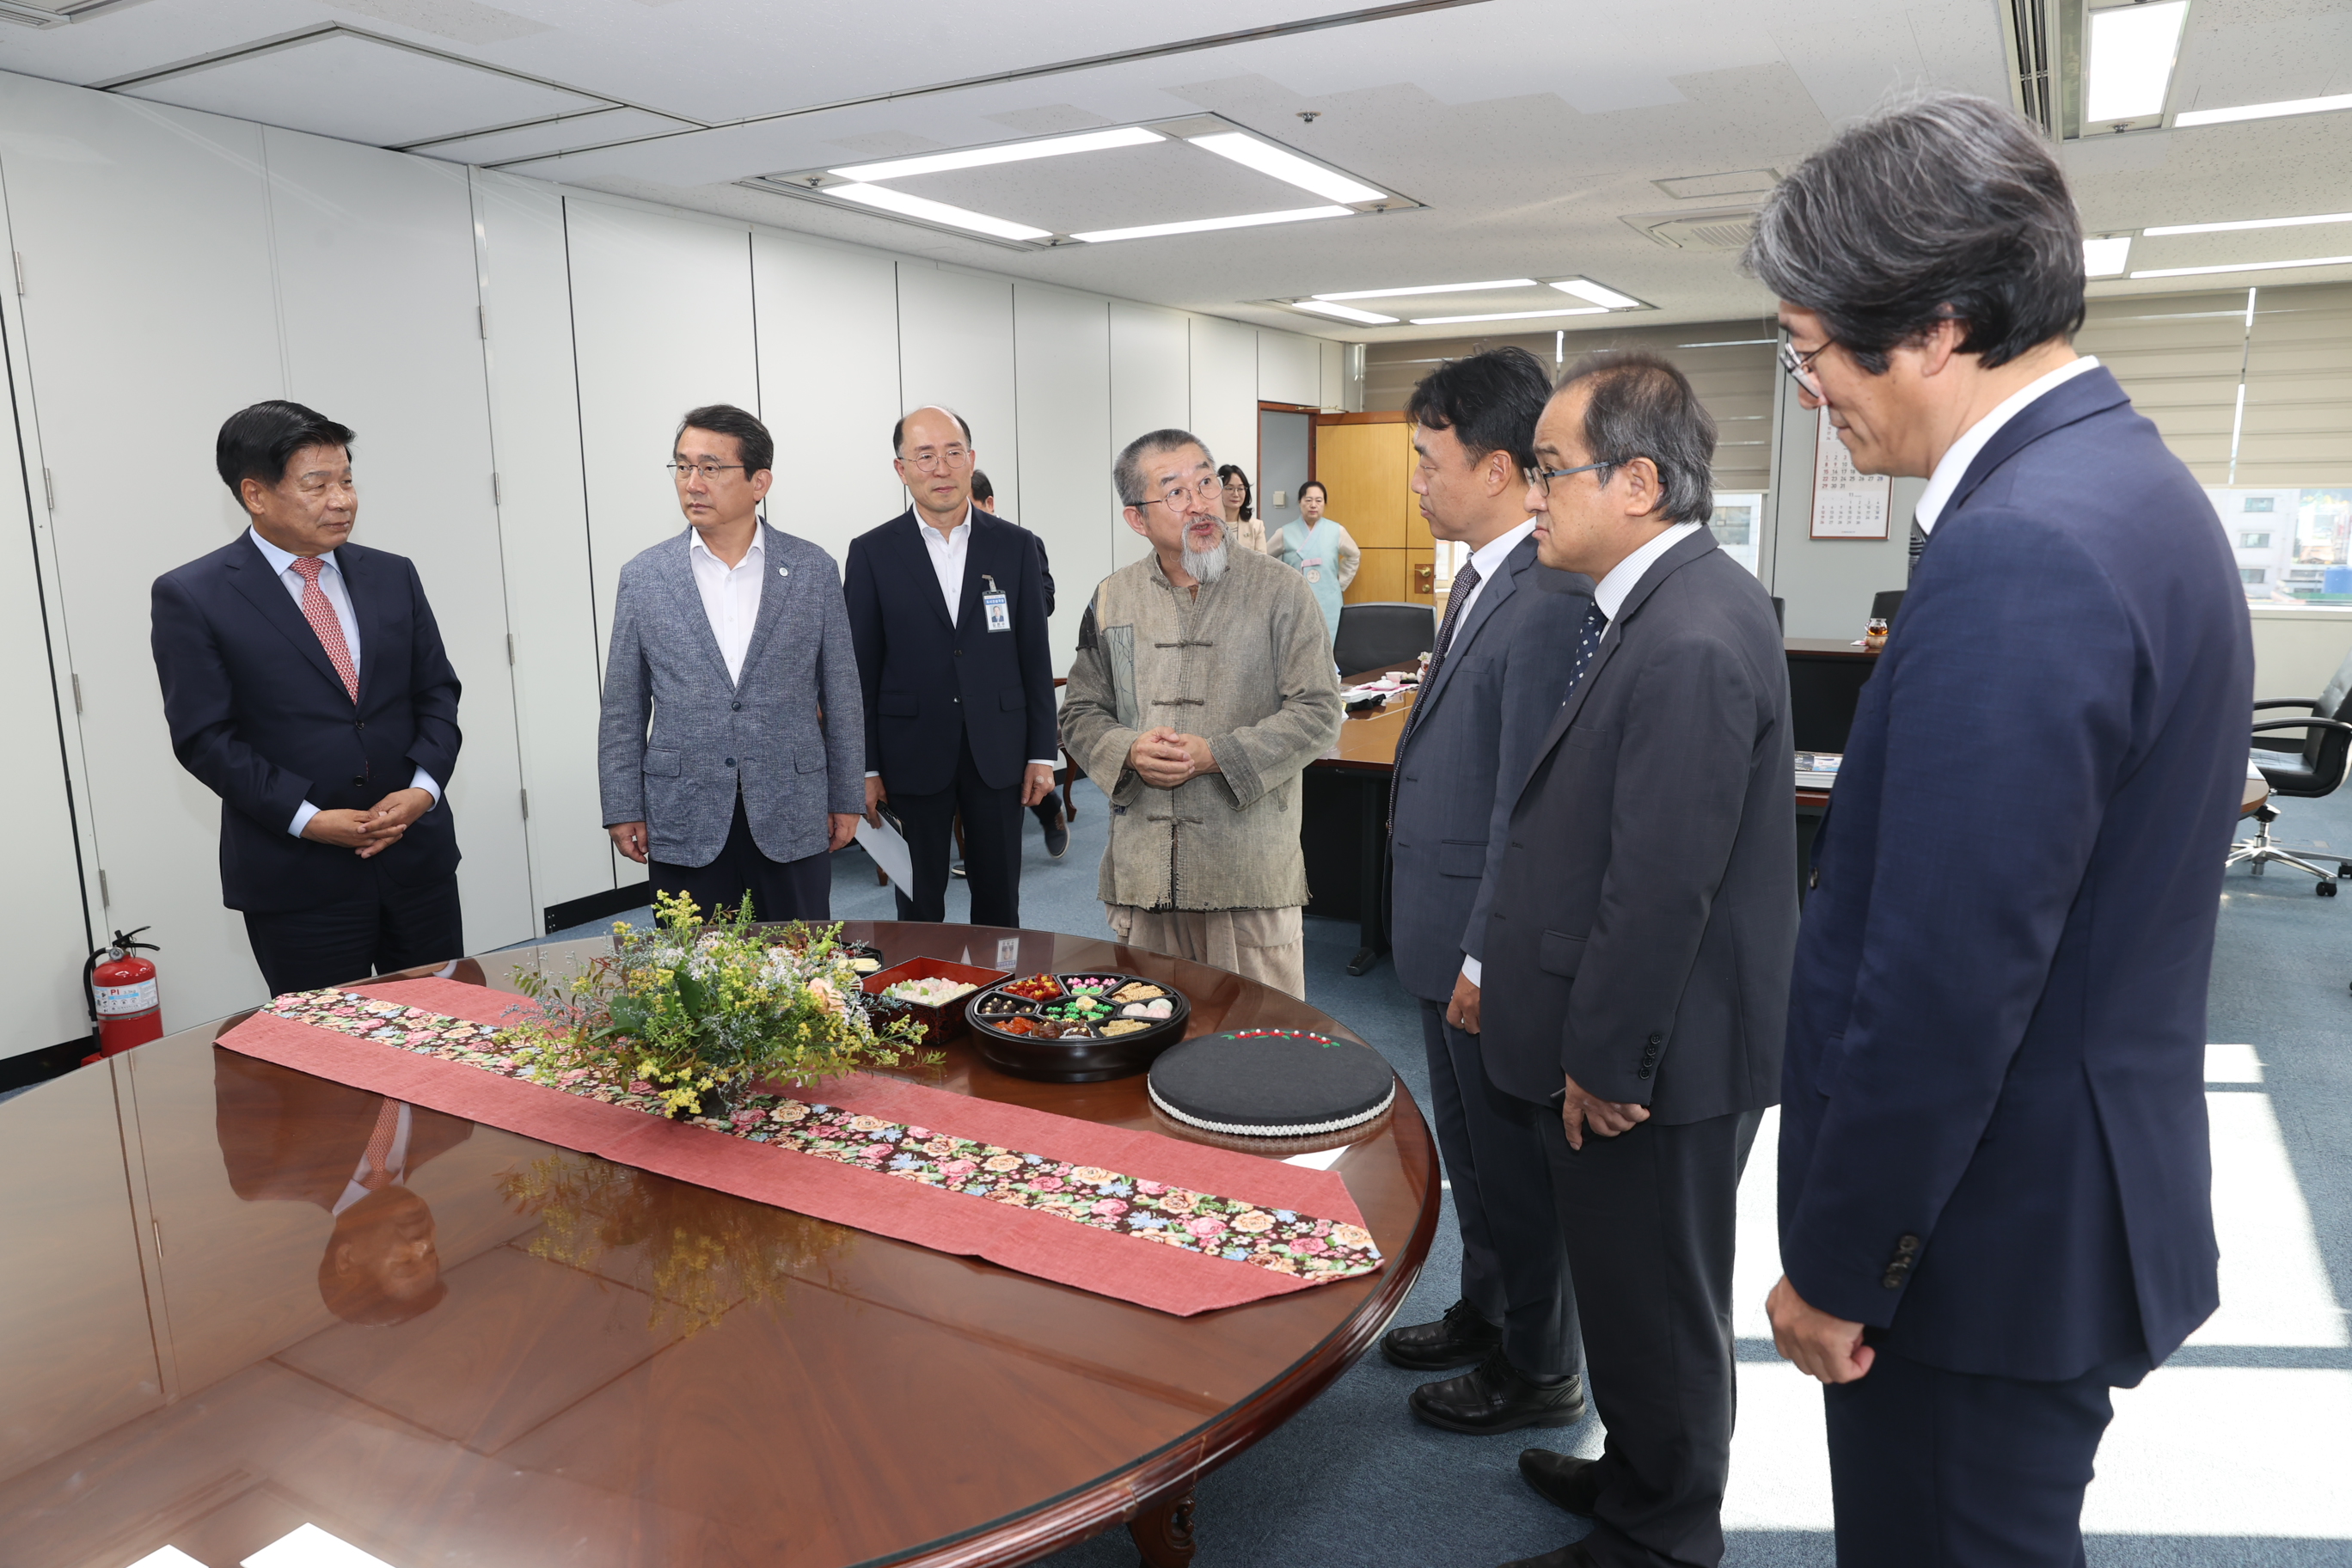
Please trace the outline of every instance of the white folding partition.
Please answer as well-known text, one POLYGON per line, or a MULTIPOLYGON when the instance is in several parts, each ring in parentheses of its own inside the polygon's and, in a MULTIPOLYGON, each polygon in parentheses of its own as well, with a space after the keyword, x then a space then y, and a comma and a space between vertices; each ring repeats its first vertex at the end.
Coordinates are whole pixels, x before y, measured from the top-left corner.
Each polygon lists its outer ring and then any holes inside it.
POLYGON ((757 413, 760 405, 748 228, 645 212, 569 197, 565 201, 589 539, 600 667, 607 648, 618 571, 633 555, 686 527, 667 464, 679 418, 696 405, 727 402, 757 413))
MULTIPOLYGON (((506 572, 506 623, 512 637, 516 742, 529 807, 523 829, 530 851, 533 903, 541 910, 643 879, 634 864, 618 872, 603 821, 595 763, 600 657, 591 579, 578 393, 562 196, 544 184, 476 170, 472 178, 493 459, 499 478, 499 527, 506 572)), ((474 734, 470 707, 461 717, 474 734)))
POLYGON ((1287 332, 1262 330, 1257 331, 1258 395, 1261 399, 1319 408, 1323 405, 1323 364, 1319 341, 1287 332))
POLYGON ((1239 464, 1256 480, 1257 398, 1255 331, 1246 326, 1215 318, 1194 316, 1190 320, 1190 428, 1206 442, 1218 465, 1239 464))
POLYGON ((172 753, 147 633, 147 584, 157 575, 236 537, 242 515, 213 468, 217 425, 238 406, 285 394, 260 128, 247 123, 14 77, 0 100, 12 241, 25 262, 24 336, 34 406, 18 412, 36 465, 54 477, 53 538, 60 602, 49 605, 53 640, 80 686, 84 710, 72 737, 82 773, 84 880, 101 927, 148 926, 159 945, 164 1024, 175 1030, 263 999, 239 917, 220 906, 217 798, 183 770, 172 753))
POLYGON ((898 355, 903 402, 909 407, 937 404, 956 411, 970 425, 980 468, 990 474, 1003 512, 1023 521, 1014 375, 1012 285, 1009 279, 943 268, 926 262, 898 262, 898 355))
MULTIPOLYGON (((1114 300, 1109 308, 1111 440, 1113 456, 1129 441, 1152 430, 1171 427, 1190 428, 1192 417, 1188 317, 1178 311, 1114 300)), ((1141 536, 1122 526, 1114 535, 1116 560, 1122 565, 1142 558, 1150 549, 1141 536)))
POLYGON ((1045 539, 1056 584, 1053 642, 1055 674, 1066 675, 1075 650, 1076 630, 1096 584, 1116 567, 1114 530, 1124 534, 1111 479, 1108 305, 1101 298, 1023 282, 1013 287, 1014 362, 1021 421, 1019 478, 1024 509, 1017 520, 1045 539))
POLYGON ((777 480, 764 509, 771 525, 816 542, 843 567, 850 540, 903 511, 908 500, 890 464, 889 431, 901 412, 897 267, 891 258, 800 243, 755 230, 751 246, 763 417, 777 442, 777 480))
POLYGON ((354 428, 353 466, 362 502, 355 541, 407 556, 415 563, 463 690, 460 721, 466 739, 454 777, 444 784, 464 857, 458 873, 467 947, 479 950, 522 940, 538 932, 523 828, 513 689, 508 662, 506 602, 482 353, 469 195, 464 169, 274 128, 264 132, 289 395, 354 428))

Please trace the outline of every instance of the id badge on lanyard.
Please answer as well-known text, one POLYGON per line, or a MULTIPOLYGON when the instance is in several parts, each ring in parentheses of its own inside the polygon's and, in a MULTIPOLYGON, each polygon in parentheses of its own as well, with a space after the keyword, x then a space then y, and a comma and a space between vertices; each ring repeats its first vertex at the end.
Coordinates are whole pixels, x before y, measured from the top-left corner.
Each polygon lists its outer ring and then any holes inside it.
POLYGON ((1006 595, 998 588, 992 575, 982 574, 988 590, 982 595, 982 604, 985 611, 987 630, 991 633, 1010 631, 1011 626, 1006 595))

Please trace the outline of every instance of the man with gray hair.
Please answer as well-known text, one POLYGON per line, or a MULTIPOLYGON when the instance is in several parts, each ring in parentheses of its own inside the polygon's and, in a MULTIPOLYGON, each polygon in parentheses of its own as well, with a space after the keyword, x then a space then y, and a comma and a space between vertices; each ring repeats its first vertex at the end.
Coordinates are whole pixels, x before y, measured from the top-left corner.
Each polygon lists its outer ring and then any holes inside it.
MULTIPOLYGON (((1589 1536, 1517 1568, 1711 1568, 1719 1562, 1736 1383, 1730 1300, 1737 1186, 1762 1114, 1777 1096, 1796 906, 1789 692, 1782 643, 1765 588, 1719 548, 1708 529, 1715 426, 1682 372, 1655 353, 1591 354, 1569 370, 1537 424, 1528 493, 1539 563, 1592 581, 1569 684, 1512 804, 1484 936, 1480 1055, 1496 1087, 1534 1105, 1580 1317, 1591 1392, 1608 1435, 1597 1460, 1531 1447, 1518 1460, 1524 1479, 1549 1501, 1594 1521, 1589 1536)), ((1540 585, 1581 594, 1575 577, 1540 585)))
POLYGON ((1840 1564, 2081 1564, 2081 1503, 2116 1386, 2136 1385, 2218 1302, 2203 1070, 2207 985, 2225 855, 2240 805, 2252 681, 2249 619, 2228 542, 2197 483, 2107 372, 2068 342, 2084 318, 2084 262, 2077 217, 2053 149, 2006 107, 1948 93, 1903 103, 1853 126, 1790 174, 1760 215, 1746 265, 1780 300, 1784 363, 1804 408, 1822 408, 1861 471, 1927 479, 1916 518, 1927 539, 1887 647, 1863 694, 1815 860, 1790 997, 1780 1172, 1781 1279, 1768 1300, 1778 1347, 1824 1388, 1840 1564))
POLYGON ((1336 741, 1344 715, 1321 612, 1306 581, 1267 555, 1233 549, 1222 517, 1222 489, 1206 446, 1184 430, 1162 428, 1128 444, 1113 475, 1128 525, 1151 543, 1152 552, 1099 584, 1082 621, 1061 715, 1064 746, 1110 801, 1112 819, 1098 886, 1111 928, 1121 942, 1213 965, 1304 995, 1303 909, 1307 898, 1298 818, 1299 773, 1336 741))

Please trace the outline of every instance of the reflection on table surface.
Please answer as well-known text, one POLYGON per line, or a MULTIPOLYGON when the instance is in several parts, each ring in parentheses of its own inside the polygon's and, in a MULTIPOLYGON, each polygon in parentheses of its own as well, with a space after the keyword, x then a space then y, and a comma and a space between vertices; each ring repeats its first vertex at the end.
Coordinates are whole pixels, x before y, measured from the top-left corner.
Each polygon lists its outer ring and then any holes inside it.
MULTIPOLYGON (((168 1544, 210 1568, 225 1568, 308 1523, 403 1568, 446 1564, 858 1563, 1033 1515, 1051 1499, 1071 1539, 1135 1506, 1123 1475, 1185 1437, 1209 1435, 1192 1464, 1252 1440, 1342 1370, 1411 1282, 1435 1222, 1437 1174, 1424 1123, 1407 1103, 1337 1163, 1391 1264, 1382 1273, 1188 1321, 679 1183, 215 1048, 209 1025, 84 1069, 0 1106, 0 1241, 12 1261, 0 1305, 0 1538, 7 1568, 121 1568, 168 1544)), ((847 922, 895 962, 921 952, 1010 969, 1119 969, 1171 982, 1193 1000, 1192 1033, 1268 1025, 1348 1031, 1302 1003, 1224 973, 1088 939, 967 928, 847 922)), ((1136 1079, 1061 1087, 1006 1078, 958 1045, 927 1079, 940 1088, 1166 1133, 1136 1079)), ((564 972, 604 944, 587 942, 470 961, 459 976, 511 991, 516 963, 564 972)))

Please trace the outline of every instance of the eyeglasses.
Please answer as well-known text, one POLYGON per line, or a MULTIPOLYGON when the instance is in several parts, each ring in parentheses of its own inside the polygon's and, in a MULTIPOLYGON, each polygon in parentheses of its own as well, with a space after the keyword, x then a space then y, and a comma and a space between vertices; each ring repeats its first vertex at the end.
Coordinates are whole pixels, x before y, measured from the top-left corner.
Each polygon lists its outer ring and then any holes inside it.
POLYGON ((1826 340, 1814 350, 1801 353, 1795 350, 1792 343, 1785 341, 1780 345, 1778 357, 1780 367, 1793 380, 1803 394, 1818 403, 1827 403, 1826 395, 1812 367, 1812 362, 1831 346, 1834 340, 1826 340))
POLYGON ((1537 465, 1522 468, 1523 476, 1529 486, 1540 488, 1548 496, 1552 479, 1610 468, 1612 464, 1595 463, 1574 468, 1548 469, 1537 465))
POLYGON ((936 472, 961 468, 971 460, 971 451, 963 446, 952 444, 931 455, 919 454, 900 459, 923 472, 936 472))
POLYGON ((1224 487, 1212 475, 1191 486, 1178 486, 1160 496, 1129 503, 1139 507, 1157 502, 1167 505, 1173 509, 1180 509, 1189 502, 1211 503, 1222 495, 1224 487))
POLYGON ((683 463, 674 462, 665 466, 672 471, 677 483, 685 483, 690 476, 698 475, 705 482, 715 482, 723 472, 743 470, 746 466, 741 464, 727 465, 708 462, 695 463, 683 463))

